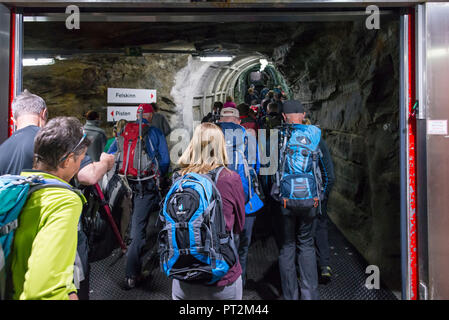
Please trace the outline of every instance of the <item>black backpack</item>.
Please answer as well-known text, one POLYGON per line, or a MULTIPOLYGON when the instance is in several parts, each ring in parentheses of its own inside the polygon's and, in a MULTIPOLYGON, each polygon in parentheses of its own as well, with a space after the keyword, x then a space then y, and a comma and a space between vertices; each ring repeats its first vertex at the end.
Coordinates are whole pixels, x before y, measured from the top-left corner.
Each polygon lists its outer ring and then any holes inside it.
POLYGON ((124 215, 123 208, 121 204, 125 197, 129 197, 129 190, 118 175, 114 174, 108 181, 107 185, 104 192, 105 201, 102 201, 100 196, 94 186, 88 186, 84 188, 83 192, 89 204, 84 208, 81 216, 83 230, 88 239, 88 256, 89 262, 92 262, 103 259, 109 256, 113 250, 117 248, 120 244, 109 219, 105 207, 107 204, 109 206, 115 225, 120 226, 124 215))

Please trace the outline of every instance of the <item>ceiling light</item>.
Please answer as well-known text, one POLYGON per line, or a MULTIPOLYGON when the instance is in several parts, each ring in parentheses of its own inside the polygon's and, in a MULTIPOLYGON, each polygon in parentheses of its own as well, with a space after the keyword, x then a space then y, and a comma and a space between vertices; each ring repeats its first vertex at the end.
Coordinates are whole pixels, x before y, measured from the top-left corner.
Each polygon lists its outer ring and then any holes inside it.
POLYGON ((260 72, 263 71, 268 64, 268 61, 265 59, 260 59, 259 61, 261 65, 260 68, 259 72, 260 70, 260 72))
POLYGON ((23 66, 34 66, 47 65, 51 65, 55 63, 55 60, 52 58, 39 58, 35 59, 31 58, 25 58, 21 61, 23 62, 23 66))
POLYGON ((59 55, 55 57, 55 59, 60 60, 66 60, 69 58, 63 57, 60 55, 59 55))
POLYGON ((232 56, 228 56, 209 55, 205 56, 200 56, 200 60, 202 61, 213 62, 222 62, 231 61, 235 58, 232 56))

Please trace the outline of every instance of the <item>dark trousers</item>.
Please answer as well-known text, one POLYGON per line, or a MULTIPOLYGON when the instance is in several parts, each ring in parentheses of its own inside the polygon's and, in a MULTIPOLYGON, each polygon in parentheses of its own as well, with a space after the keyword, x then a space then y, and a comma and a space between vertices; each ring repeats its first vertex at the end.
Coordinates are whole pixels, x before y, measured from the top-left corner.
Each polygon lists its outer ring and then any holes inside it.
POLYGON ((328 201, 326 197, 321 203, 321 209, 322 215, 318 214, 317 218, 315 222, 316 226, 315 227, 315 240, 316 250, 318 262, 318 266, 321 267, 329 266, 330 256, 330 251, 328 237, 328 225, 327 204, 328 201))
POLYGON ((88 243, 88 239, 82 228, 78 232, 78 238, 77 251, 81 261, 84 276, 84 280, 80 282, 80 287, 78 291, 78 298, 81 300, 89 300, 89 294, 90 288, 89 284, 90 266, 88 259, 89 249, 88 243))
POLYGON ((155 183, 149 182, 142 184, 142 193, 138 184, 133 182, 130 185, 133 191, 133 210, 131 220, 131 229, 130 234, 131 242, 128 248, 126 267, 126 277, 136 277, 141 274, 142 264, 142 250, 145 244, 146 238, 146 228, 148 223, 149 215, 152 211, 156 209, 160 200, 159 194, 156 190, 155 183))
POLYGON ((281 207, 282 244, 279 257, 279 265, 283 295, 285 300, 297 300, 300 298, 303 300, 319 300, 318 285, 318 280, 316 256, 313 234, 313 225, 316 214, 316 207, 309 210, 293 211, 281 207), (295 259, 297 259, 297 263, 299 267, 299 273, 300 275, 299 286, 301 294, 299 298, 298 282, 295 259))
POLYGON ((246 282, 246 269, 247 264, 248 254, 249 247, 251 243, 252 231, 253 231, 254 223, 256 219, 256 215, 245 215, 245 222, 244 227, 242 231, 239 236, 239 243, 238 247, 239 261, 242 268, 242 285, 244 286, 246 282))

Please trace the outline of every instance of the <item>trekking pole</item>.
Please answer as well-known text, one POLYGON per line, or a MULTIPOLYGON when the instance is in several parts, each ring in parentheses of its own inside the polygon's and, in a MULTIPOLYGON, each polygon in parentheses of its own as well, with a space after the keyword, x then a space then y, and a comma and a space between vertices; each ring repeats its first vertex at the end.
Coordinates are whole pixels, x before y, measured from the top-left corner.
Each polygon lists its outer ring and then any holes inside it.
POLYGON ((109 222, 117 239, 122 250, 123 255, 127 250, 127 248, 122 238, 115 222, 112 215, 109 205, 106 201, 103 193, 98 183, 97 182, 94 186, 97 193, 98 193, 99 197, 108 217, 109 222))
POLYGON ((139 133, 138 150, 138 174, 137 179, 139 183, 140 191, 140 195, 142 199, 143 196, 143 192, 141 178, 141 165, 142 145, 142 125, 143 119, 142 121, 143 115, 143 108, 139 106, 138 114, 139 130, 138 135, 139 133))

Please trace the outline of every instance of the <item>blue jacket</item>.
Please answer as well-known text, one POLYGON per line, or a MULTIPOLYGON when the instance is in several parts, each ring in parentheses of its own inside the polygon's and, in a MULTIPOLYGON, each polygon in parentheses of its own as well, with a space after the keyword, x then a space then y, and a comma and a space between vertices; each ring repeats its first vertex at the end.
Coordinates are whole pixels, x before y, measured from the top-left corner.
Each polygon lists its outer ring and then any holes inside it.
MULTIPOLYGON (((153 158, 156 156, 159 166, 161 176, 165 175, 167 172, 170 164, 170 160, 168 148, 166 140, 164 135, 157 127, 150 126, 147 137, 149 138, 145 142, 147 152, 149 156, 153 158), (152 144, 156 150, 152 150, 150 143, 150 139, 152 144)), ((109 154, 114 154, 117 150, 117 141, 115 140, 110 147, 108 151, 109 154)), ((142 122, 149 125, 149 123, 145 118, 142 122)))
MULTIPOLYGON (((256 138, 250 134, 247 133, 244 127, 230 122, 222 122, 218 124, 222 130, 225 136, 225 140, 231 138, 226 136, 226 130, 233 130, 233 132, 237 132, 234 130, 241 130, 242 134, 247 138, 248 143, 245 147, 244 153, 250 167, 252 167, 255 171, 256 175, 260 174, 259 173, 260 167, 260 159, 258 146, 256 138)), ((245 205, 245 210, 246 214, 250 214, 255 212, 261 209, 264 204, 255 191, 253 187, 249 188, 249 181, 245 176, 243 164, 238 164, 237 166, 229 164, 229 168, 237 172, 240 176, 242 183, 243 189, 245 193, 247 203, 245 205), (249 194, 251 194, 251 198, 249 198, 249 194)), ((233 137, 233 139, 237 139, 237 137, 233 137)))

